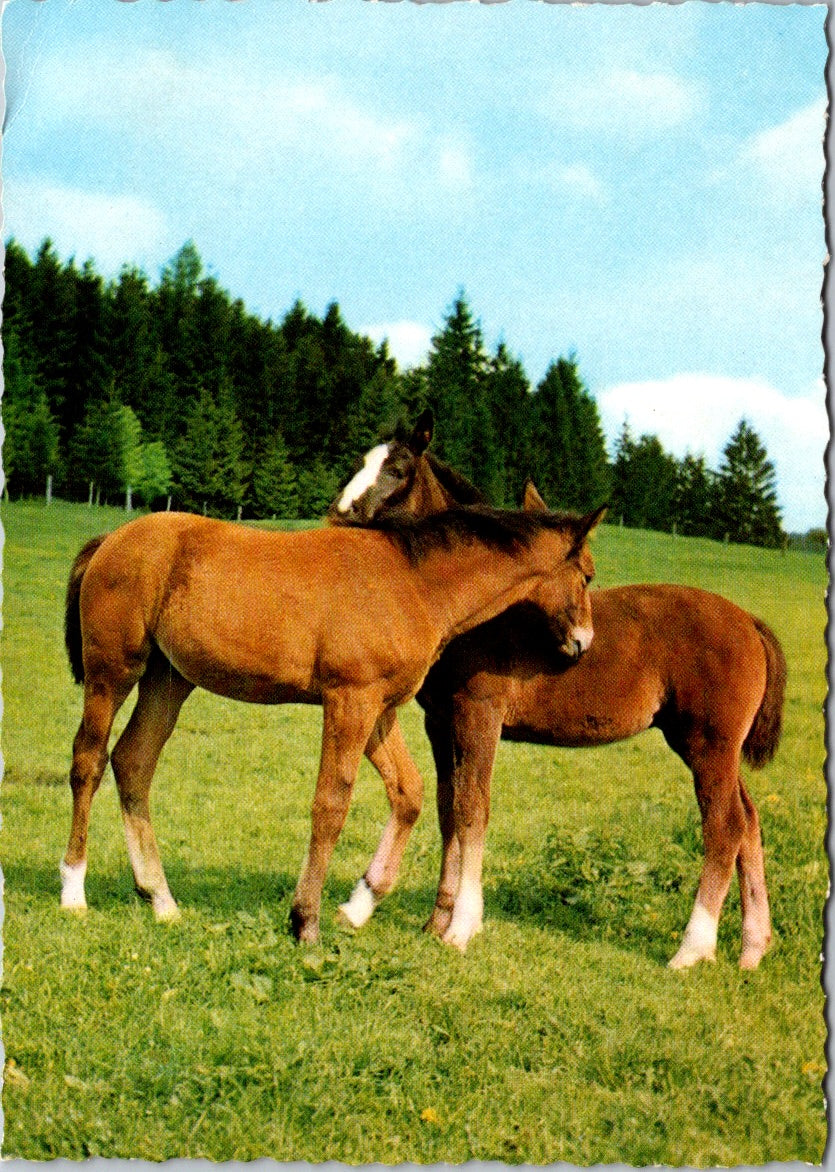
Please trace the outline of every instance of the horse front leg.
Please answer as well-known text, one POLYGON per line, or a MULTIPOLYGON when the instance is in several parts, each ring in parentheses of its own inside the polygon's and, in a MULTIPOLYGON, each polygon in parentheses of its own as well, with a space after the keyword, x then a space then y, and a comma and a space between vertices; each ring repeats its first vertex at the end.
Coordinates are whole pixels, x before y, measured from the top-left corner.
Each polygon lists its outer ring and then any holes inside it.
POLYGON ((485 838, 489 815, 491 779, 502 726, 501 713, 488 702, 456 704, 453 731, 453 748, 455 757, 453 811, 455 834, 460 847, 460 877, 450 924, 443 936, 443 941, 464 951, 470 939, 481 930, 483 919, 482 867, 485 838))
POLYGON ((159 652, 155 654, 140 682, 137 702, 128 724, 113 750, 111 759, 118 790, 129 856, 137 892, 151 903, 155 917, 158 921, 178 919, 179 911, 167 883, 150 817, 149 796, 152 780, 161 751, 174 728, 182 705, 193 688, 159 652))
POLYGON ((132 683, 116 683, 103 676, 93 676, 88 672, 85 683, 83 716, 73 744, 73 756, 70 777, 73 805, 71 829, 67 849, 60 865, 61 889, 61 908, 72 911, 86 910, 85 882, 87 863, 87 841, 92 800, 99 786, 108 761, 108 743, 115 715, 129 693, 132 683))
POLYGON ((696 899, 681 945, 669 964, 674 969, 688 968, 701 960, 715 961, 720 913, 726 897, 746 830, 747 820, 739 786, 739 752, 712 752, 693 766, 697 797, 701 812, 705 856, 696 899))
POLYGON ((383 714, 376 724, 365 750, 366 755, 383 778, 391 809, 391 813, 374 856, 363 877, 358 881, 349 900, 340 906, 339 916, 353 927, 358 928, 367 922, 381 898, 393 888, 412 829, 421 811, 423 796, 423 781, 408 752, 395 712, 391 710, 383 714))
POLYGON ((291 930, 298 940, 313 942, 318 938, 321 895, 329 860, 346 818, 360 760, 381 711, 380 704, 366 692, 346 689, 326 694, 323 700, 323 730, 320 766, 312 809, 312 822, 310 844, 295 893, 290 915, 291 930))

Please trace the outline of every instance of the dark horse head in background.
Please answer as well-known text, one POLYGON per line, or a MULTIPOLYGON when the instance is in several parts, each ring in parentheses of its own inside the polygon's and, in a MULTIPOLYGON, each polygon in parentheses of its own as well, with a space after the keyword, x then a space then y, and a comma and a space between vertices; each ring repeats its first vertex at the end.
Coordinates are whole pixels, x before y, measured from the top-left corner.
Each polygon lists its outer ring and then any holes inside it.
POLYGON ((455 507, 488 504, 483 494, 461 475, 427 451, 435 428, 431 409, 422 412, 411 430, 373 447, 365 454, 362 465, 330 507, 327 518, 333 525, 372 526, 384 513, 387 518, 399 515, 406 517, 423 517, 455 507))

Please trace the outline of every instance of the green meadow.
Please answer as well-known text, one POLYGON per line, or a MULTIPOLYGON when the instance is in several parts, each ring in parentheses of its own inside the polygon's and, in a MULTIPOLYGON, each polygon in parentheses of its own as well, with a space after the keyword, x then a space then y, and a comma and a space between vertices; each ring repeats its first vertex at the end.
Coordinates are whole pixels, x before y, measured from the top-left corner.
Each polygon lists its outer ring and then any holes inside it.
POLYGON ((824 740, 826 571, 820 555, 768 551, 604 526, 594 542, 599 585, 669 579, 717 590, 763 618, 782 639, 790 670, 782 745, 771 766, 747 776, 762 818, 776 942, 756 973, 739 972, 740 904, 733 888, 722 919, 717 963, 678 973, 666 968, 689 915, 701 863, 701 832, 690 775, 655 731, 603 749, 570 751, 503 743, 497 761, 485 871, 485 929, 463 956, 420 931, 432 907, 439 857, 431 758, 416 704, 401 713, 406 738, 427 784, 426 806, 407 851, 400 883, 364 929, 352 935, 334 917, 373 852, 388 810, 379 778, 363 762, 351 811, 326 879, 320 944, 301 948, 286 934, 289 903, 307 843, 321 721, 318 708, 240 706, 199 692, 189 699, 158 769, 152 801, 161 852, 183 919, 159 926, 133 892, 115 788, 109 771, 93 805, 85 916, 60 913, 58 869, 70 824, 69 759, 82 701, 67 667, 62 634, 64 589, 71 560, 85 538, 121 523, 123 513, 57 503, 4 505, 4 559, 2 859, 5 902, 2 1023, 5 1054, 3 1155, 34 1160, 91 1156, 377 1162, 627 1163, 704 1166, 822 1160, 826 1131, 823 1091, 825 1031, 820 961, 827 882, 824 740))

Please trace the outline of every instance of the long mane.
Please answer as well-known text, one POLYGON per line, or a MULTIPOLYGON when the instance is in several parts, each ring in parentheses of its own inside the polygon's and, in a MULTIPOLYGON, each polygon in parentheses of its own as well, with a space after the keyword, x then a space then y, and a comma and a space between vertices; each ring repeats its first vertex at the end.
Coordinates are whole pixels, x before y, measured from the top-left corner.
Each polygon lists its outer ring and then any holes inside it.
POLYGON ((374 528, 386 533, 402 550, 411 564, 417 565, 433 551, 439 549, 451 550, 459 546, 479 542, 499 551, 512 553, 529 546, 536 535, 544 529, 575 531, 578 517, 567 513, 546 513, 500 510, 481 505, 464 508, 456 508, 422 518, 395 516, 381 519, 375 523, 374 528))

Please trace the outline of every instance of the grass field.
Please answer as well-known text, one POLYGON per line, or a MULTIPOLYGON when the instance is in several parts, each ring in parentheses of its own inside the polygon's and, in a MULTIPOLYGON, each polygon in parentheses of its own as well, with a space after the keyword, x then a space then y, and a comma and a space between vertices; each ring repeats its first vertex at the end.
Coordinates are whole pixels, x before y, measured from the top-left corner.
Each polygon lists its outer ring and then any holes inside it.
POLYGON ((723 593, 764 618, 784 642, 790 673, 784 737, 776 761, 749 781, 762 815, 776 942, 756 973, 739 973, 739 902, 734 889, 723 916, 717 963, 681 973, 664 967, 688 918, 700 866, 700 832, 690 776, 655 732, 606 749, 566 751, 505 743, 499 751, 485 870, 485 928, 463 957, 420 932, 433 903, 438 857, 433 774, 419 710, 408 705, 402 716, 406 737, 427 783, 427 804, 407 853, 400 886, 355 936, 337 928, 333 914, 367 864, 386 816, 382 786, 366 763, 326 882, 320 945, 299 948, 285 932, 290 899, 306 847, 321 720, 319 709, 240 706, 198 692, 189 700, 160 764, 154 790, 155 822, 168 877, 183 914, 179 924, 160 927, 133 894, 112 774, 107 775, 93 808, 86 917, 61 915, 57 867, 69 829, 68 765, 81 694, 71 682, 62 642, 63 593, 70 561, 85 538, 121 522, 121 513, 59 504, 4 506, 4 565, 2 863, 5 879, 3 1033, 6 1052, 4 1155, 36 1159, 95 1156, 379 1162, 541 1162, 718 1165, 821 1160, 825 1140, 823 999, 820 964, 828 867, 824 844, 825 569, 823 559, 603 527, 595 543, 599 585, 656 579, 689 582, 723 593))

